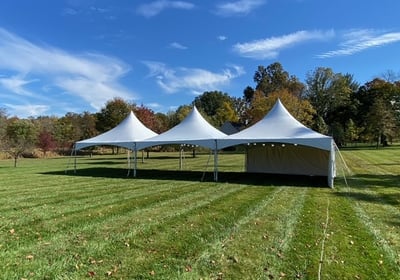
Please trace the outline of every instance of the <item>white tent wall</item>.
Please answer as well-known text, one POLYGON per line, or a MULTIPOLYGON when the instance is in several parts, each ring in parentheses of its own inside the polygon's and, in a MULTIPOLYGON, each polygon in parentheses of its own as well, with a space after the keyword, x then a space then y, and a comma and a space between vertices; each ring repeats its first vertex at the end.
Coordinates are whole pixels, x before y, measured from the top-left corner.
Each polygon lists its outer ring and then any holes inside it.
POLYGON ((333 187, 335 172, 335 159, 333 146, 334 142, 332 137, 321 134, 303 125, 292 116, 278 99, 274 106, 265 117, 253 125, 237 133, 230 135, 218 140, 218 148, 223 148, 236 145, 249 145, 249 153, 246 160, 248 166, 246 171, 250 172, 284 174, 327 176, 328 180, 328 186, 333 187), (260 148, 263 143, 265 144, 264 149, 260 148), (275 150, 272 148, 271 143, 274 143, 275 150))
POLYGON ((319 176, 329 176, 329 171, 330 151, 323 150, 305 146, 280 143, 259 143, 256 145, 249 145, 247 149, 246 160, 246 171, 249 172, 260 173, 285 174, 319 176))

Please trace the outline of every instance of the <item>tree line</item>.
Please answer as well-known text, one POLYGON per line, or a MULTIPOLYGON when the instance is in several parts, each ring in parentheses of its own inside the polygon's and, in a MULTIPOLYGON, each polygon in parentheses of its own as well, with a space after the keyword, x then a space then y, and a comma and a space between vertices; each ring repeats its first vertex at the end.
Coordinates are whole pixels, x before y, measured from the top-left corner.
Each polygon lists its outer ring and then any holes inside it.
POLYGON ((16 117, 8 117, 6 110, 0 108, 0 129, 1 149, 13 157, 16 165, 18 157, 35 149, 41 151, 44 156, 51 151, 63 154, 68 153, 76 141, 89 138, 109 130, 117 125, 132 111, 144 125, 158 133, 166 131, 181 122, 195 105, 206 119, 213 125, 218 128, 227 121, 232 122, 243 128, 250 126, 263 118, 279 97, 291 114, 298 120, 314 130, 324 134, 333 136, 338 146, 344 146, 350 143, 361 142, 371 143, 377 146, 388 145, 399 137, 400 107, 400 81, 390 72, 383 78, 376 78, 362 85, 358 84, 351 74, 336 73, 330 68, 319 67, 307 74, 304 84, 295 76, 288 73, 278 61, 267 66, 258 66, 253 77, 254 86, 246 86, 241 97, 235 97, 220 91, 208 91, 194 98, 193 103, 179 106, 176 110, 165 113, 156 112, 145 106, 126 101, 118 97, 111 100, 97 113, 68 113, 62 117, 46 116, 24 119, 16 117))

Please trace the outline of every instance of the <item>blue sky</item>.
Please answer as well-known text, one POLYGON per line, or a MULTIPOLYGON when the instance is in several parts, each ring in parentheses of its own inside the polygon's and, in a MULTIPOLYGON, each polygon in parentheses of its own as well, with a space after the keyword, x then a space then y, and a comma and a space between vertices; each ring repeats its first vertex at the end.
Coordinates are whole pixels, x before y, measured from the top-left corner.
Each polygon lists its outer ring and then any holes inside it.
POLYGON ((353 74, 356 81, 363 84, 392 70, 397 76, 400 72, 400 0, 199 0, 195 1, 151 0, 145 1, 117 0, 1 0, 0 5, 0 108, 5 108, 9 116, 27 117, 45 115, 63 116, 68 112, 98 112, 107 102, 115 97, 147 106, 156 112, 167 112, 185 104, 190 104, 196 96, 206 91, 218 90, 241 98, 245 87, 254 85, 253 76, 259 65, 267 66, 277 61, 283 65, 284 69, 304 82, 307 73, 318 67, 330 67, 336 72, 353 74))

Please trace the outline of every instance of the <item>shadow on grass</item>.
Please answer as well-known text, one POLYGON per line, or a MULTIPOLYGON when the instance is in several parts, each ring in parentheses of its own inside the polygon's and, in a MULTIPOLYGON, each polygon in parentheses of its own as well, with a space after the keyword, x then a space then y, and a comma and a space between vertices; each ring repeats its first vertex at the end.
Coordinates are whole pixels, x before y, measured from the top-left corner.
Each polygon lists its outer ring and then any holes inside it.
POLYGON ((394 215, 389 219, 388 220, 388 224, 395 227, 400 227, 400 215, 394 215))
POLYGON ((396 206, 400 205, 400 192, 386 191, 385 189, 394 189, 400 188, 400 175, 383 175, 363 174, 359 174, 348 179, 349 186, 352 190, 349 192, 344 192, 336 193, 337 196, 345 197, 349 198, 353 200, 367 202, 375 204, 379 204, 396 206))
POLYGON ((370 174, 358 174, 349 178, 349 183, 351 188, 358 188, 362 189, 369 188, 400 188, 400 175, 394 175, 388 174, 384 175, 370 174))
POLYGON ((343 197, 346 197, 354 200, 372 203, 375 204, 379 204, 396 206, 400 205, 399 200, 400 202, 400 194, 398 193, 372 193, 354 192, 350 192, 348 193, 337 193, 336 195, 343 197))
MULTIPOLYGON (((83 176, 86 177, 113 178, 139 180, 170 180, 185 181, 214 182, 213 172, 193 171, 171 170, 155 170, 153 169, 137 170, 137 175, 134 179, 132 171, 128 174, 128 170, 121 168, 110 168, 95 167, 89 168, 78 169, 75 174, 73 170, 64 171, 45 172, 41 174, 50 175, 83 176)), ((311 187, 327 187, 327 181, 326 177, 320 176, 309 176, 293 175, 271 174, 236 172, 223 172, 221 170, 218 174, 218 182, 223 183, 229 183, 262 186, 288 186, 311 187)))

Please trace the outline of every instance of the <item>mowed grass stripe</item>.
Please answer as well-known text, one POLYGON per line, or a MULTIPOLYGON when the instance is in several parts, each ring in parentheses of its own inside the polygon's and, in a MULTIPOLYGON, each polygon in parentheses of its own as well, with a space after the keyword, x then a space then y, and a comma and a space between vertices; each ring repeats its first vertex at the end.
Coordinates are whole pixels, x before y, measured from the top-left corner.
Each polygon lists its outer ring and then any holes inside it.
POLYGON ((276 191, 271 195, 258 202, 253 208, 236 223, 235 227, 231 228, 226 237, 222 240, 210 246, 208 251, 203 252, 202 256, 196 264, 196 267, 199 271, 199 277, 209 276, 214 279, 220 277, 228 279, 279 279, 283 268, 281 264, 286 252, 290 245, 296 226, 299 215, 303 206, 304 197, 308 190, 305 188, 300 188, 278 187, 276 191))
POLYGON ((322 279, 342 279, 352 277, 362 279, 397 279, 399 275, 395 264, 390 262, 390 258, 386 254, 381 245, 376 242, 375 238, 371 233, 368 227, 356 212, 354 208, 354 201, 348 199, 344 199, 339 190, 331 194, 329 198, 330 204, 330 217, 325 244, 325 256, 322 271, 322 279))
POLYGON ((53 191, 51 192, 46 191, 42 192, 29 191, 20 196, 14 197, 10 195, 3 199, 3 205, 8 207, 0 208, 2 211, 19 209, 8 202, 10 198, 19 204, 22 209, 44 205, 56 205, 61 208, 64 204, 71 208, 71 205, 76 204, 79 208, 83 205, 87 205, 90 207, 100 200, 103 201, 111 196, 118 200, 121 199, 129 199, 136 196, 155 193, 162 191, 171 191, 173 188, 189 186, 185 184, 172 185, 170 181, 159 181, 156 183, 152 184, 147 181, 132 180, 124 180, 116 181, 114 185, 106 185, 102 184, 98 186, 95 183, 99 181, 95 179, 91 179, 89 184, 82 184, 78 182, 75 184, 81 186, 79 189, 65 190, 62 183, 53 186, 53 191))
POLYGON ((400 277, 400 269, 399 265, 400 261, 399 239, 399 235, 400 231, 396 227, 392 226, 393 227, 387 226, 387 221, 380 221, 376 219, 378 219, 386 214, 387 214, 384 210, 376 215, 370 212, 367 212, 365 206, 358 202, 352 204, 358 217, 363 223, 364 225, 373 236, 377 245, 384 251, 385 257, 382 256, 377 262, 381 265, 391 269, 394 268, 400 277), (384 258, 389 261, 388 265, 383 263, 384 258))
MULTIPOLYGON (((90 204, 77 203, 73 198, 69 199, 63 199, 61 203, 42 203, 40 207, 28 208, 24 208, 20 211, 14 211, 8 216, 3 212, 3 218, 9 220, 8 228, 13 229, 17 232, 23 231, 23 229, 32 231, 35 225, 40 229, 49 231, 49 235, 61 230, 70 228, 75 224, 96 222, 115 216, 122 215, 124 216, 135 211, 143 211, 164 200, 168 201, 176 199, 176 193, 180 193, 183 197, 186 193, 190 196, 198 193, 202 194, 207 188, 203 189, 198 187, 198 183, 193 182, 187 183, 175 186, 170 183, 165 189, 161 188, 156 191, 139 192, 130 194, 127 190, 125 194, 116 196, 112 192, 104 196, 96 201, 92 200, 90 204), (13 221, 18 219, 18 223, 13 221)), ((209 190, 213 186, 207 186, 209 190)))
MULTIPOLYGON (((125 212, 118 218, 114 219, 114 217, 103 221, 100 223, 98 222, 88 221, 88 223, 80 223, 81 227, 78 227, 79 223, 78 223, 76 228, 72 227, 65 228, 70 232, 70 236, 60 237, 57 233, 52 235, 50 241, 41 236, 42 244, 51 243, 54 251, 54 245, 51 240, 55 240, 56 241, 62 239, 67 241, 57 245, 62 247, 56 250, 56 252, 66 255, 66 259, 62 258, 61 262, 71 259, 68 255, 69 248, 73 248, 76 239, 81 239, 83 244, 85 242, 88 248, 103 248, 108 243, 104 243, 104 238, 113 238, 109 243, 112 248, 116 242, 116 244, 123 247, 123 237, 120 238, 118 233, 119 229, 123 231, 134 227, 133 224, 137 224, 141 229, 156 224, 156 219, 152 222, 144 223, 146 226, 137 222, 134 218, 142 217, 145 211, 144 207, 139 210, 131 212, 132 216, 125 212), (100 234, 102 228, 107 230, 107 234, 100 234), (96 237, 99 233, 101 236, 100 240, 96 237), (116 237, 119 241, 114 241, 116 237), (126 220, 125 223, 120 220, 126 220), (90 244, 96 244, 93 246, 90 244)), ((169 218, 187 211, 190 211, 191 207, 185 207, 179 214, 175 211, 172 213, 164 211, 160 211, 159 215, 163 215, 169 218)), ((230 191, 222 189, 222 193, 217 196, 215 191, 207 201, 209 204, 214 198, 227 195, 230 191)), ((40 246, 35 248, 25 248, 26 253, 40 251, 40 246)), ((192 206, 199 205, 202 200, 198 197, 193 200, 192 206)), ((66 269, 71 266, 70 262, 59 266, 63 269, 66 269)), ((149 209, 149 215, 154 217, 154 213, 152 209, 149 209)), ((47 252, 43 255, 52 256, 51 252, 47 252)), ((198 194, 204 196, 205 193, 199 191, 198 194)), ((20 252, 20 257, 21 259, 25 252, 20 252)), ((165 211, 169 208, 165 202, 165 211)), ((234 188, 230 188, 234 192, 238 190, 234 188)), ((177 205, 179 203, 178 199, 175 195, 177 205)), ((128 235, 133 235, 130 230, 128 235)), ((55 257, 59 258, 58 253, 55 257)), ((160 216, 160 220, 164 217, 160 216)), ((76 272, 74 268, 72 272, 76 272)), ((65 234, 64 231, 61 235, 65 234)), ((97 252, 96 255, 101 253, 97 252)), ((156 208, 158 206, 152 206, 156 208)), ((109 249, 103 249, 106 251, 109 249)))
MULTIPOLYGON (((42 200, 36 207, 22 207, 21 209, 9 211, 9 220, 11 221, 10 227, 17 229, 48 221, 54 228, 63 228, 68 226, 64 224, 71 220, 79 224, 83 212, 87 213, 82 219, 87 219, 93 217, 98 213, 102 213, 103 210, 108 208, 109 213, 121 211, 129 212, 130 210, 145 206, 145 204, 156 203, 162 199, 169 199, 175 197, 175 192, 180 192, 183 194, 192 192, 198 188, 198 184, 191 182, 192 183, 182 184, 175 186, 171 184, 155 189, 148 190, 144 188, 137 190, 130 190, 127 186, 123 193, 104 193, 100 196, 85 196, 85 199, 73 197, 64 198, 60 200, 56 197, 54 201, 42 200), (19 216, 19 224, 12 221, 19 216)), ((3 212, 4 217, 8 212, 3 212)))
MULTIPOLYGON (((148 160, 142 165, 154 170, 144 172, 141 179, 139 166, 137 179, 126 178, 126 161, 113 156, 83 159, 76 175, 64 173, 66 159, 46 160, 21 160, 18 169, 5 167, 2 160, 0 168, 2 183, 0 187, 0 279, 84 279, 92 276, 97 279, 225 279, 239 275, 243 279, 269 279, 315 279, 321 248, 321 242, 325 238, 325 251, 322 264, 322 279, 400 279, 396 257, 399 251, 399 202, 398 185, 400 170, 400 148, 341 151, 354 174, 348 180, 350 188, 339 178, 336 182, 336 189, 293 187, 261 187, 262 182, 256 181, 257 186, 235 184, 231 178, 228 183, 199 182, 203 189, 176 186, 194 183, 187 172, 177 180, 172 180, 175 172, 163 172, 168 168, 178 169, 179 158, 157 158, 159 171, 148 160), (265 212, 273 212, 282 220, 270 219, 263 224, 254 221, 251 217, 264 214, 261 206, 275 194, 275 198, 265 206, 265 212), (145 192, 146 187, 161 183, 160 191, 171 187, 171 193, 166 192, 158 195, 155 187, 151 195, 133 198, 133 193, 145 192), (278 230, 264 231, 270 226, 292 229, 286 239, 278 230), (263 261, 247 264, 247 260, 262 258, 278 259, 259 267, 263 261), (285 203, 289 215, 287 220, 281 206, 273 206, 275 201, 285 203), (327 200, 330 200, 329 223, 325 225, 327 200), (204 251, 205 257, 214 254, 211 261, 199 262, 204 251), (303 202, 297 205, 294 198, 304 192, 303 202), (255 246, 273 244, 286 244, 279 252, 278 246, 260 247, 255 246), (42 196, 55 203, 51 205, 40 202, 42 196), (12 197, 15 192, 19 198, 14 202, 12 197), (207 200, 215 192, 215 200, 207 200), (62 192, 66 200, 59 199, 62 192), (131 207, 135 200, 137 208, 131 207), (232 192, 226 196, 218 194, 232 192), (24 221, 30 222, 24 228, 24 221), (46 220, 46 212, 51 218, 46 220)), ((221 165, 232 157, 226 168, 242 168, 243 156, 220 153, 219 158, 221 165)), ((199 155, 199 160, 190 158, 189 169, 198 168, 201 172, 208 157, 199 155)), ((212 161, 207 171, 212 173, 212 161)))
POLYGON ((240 191, 224 197, 218 200, 171 219, 164 221, 157 226, 149 229, 142 232, 142 236, 146 236, 148 240, 141 238, 134 241, 135 251, 130 251, 132 255, 127 259, 128 263, 128 269, 124 272, 132 276, 132 278, 139 279, 147 276, 149 272, 154 270, 157 275, 162 279, 168 275, 173 279, 180 279, 185 270, 192 270, 193 263, 198 259, 203 247, 212 244, 226 238, 227 234, 236 223, 244 215, 268 195, 276 190, 273 188, 242 187, 240 191), (163 229, 170 229, 167 231, 163 229))

